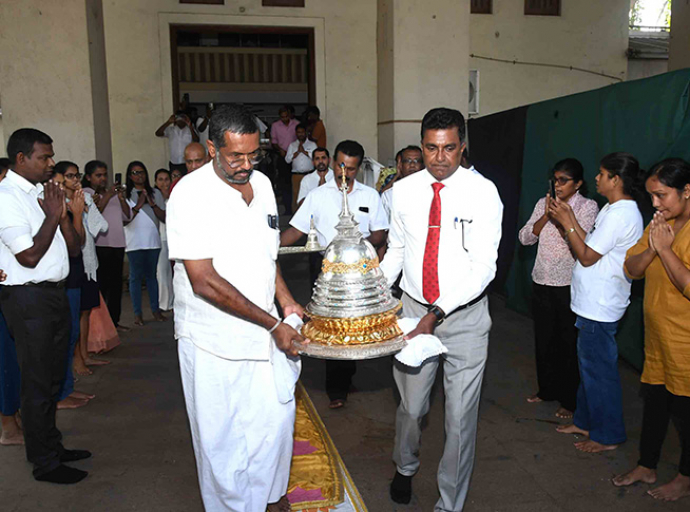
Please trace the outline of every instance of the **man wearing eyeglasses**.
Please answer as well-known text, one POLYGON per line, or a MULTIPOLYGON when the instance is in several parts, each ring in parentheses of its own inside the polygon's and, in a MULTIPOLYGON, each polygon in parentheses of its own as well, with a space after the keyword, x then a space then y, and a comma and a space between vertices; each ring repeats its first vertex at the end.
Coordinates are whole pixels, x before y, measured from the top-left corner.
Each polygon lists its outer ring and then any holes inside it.
POLYGON ((396 156, 396 161, 397 173, 394 179, 386 186, 381 194, 382 205, 387 215, 390 223, 391 210, 392 194, 393 183, 397 182, 412 174, 419 171, 424 168, 424 163, 422 155, 422 150, 418 146, 410 145, 400 151, 396 156))
POLYGON ((291 366, 285 355, 297 356, 294 341, 305 342, 303 337, 280 319, 274 301, 278 301, 285 316, 295 313, 302 317, 304 309, 295 302, 282 277, 277 262, 279 235, 275 197, 269 178, 253 169, 262 157, 259 132, 251 112, 241 105, 228 105, 214 111, 210 123, 208 144, 211 161, 180 181, 171 195, 167 210, 169 254, 174 261, 175 327, 183 386, 192 435, 202 497, 206 510, 289 511, 286 495, 291 460, 295 412, 294 389, 296 378, 288 381, 275 372, 281 363, 291 366))

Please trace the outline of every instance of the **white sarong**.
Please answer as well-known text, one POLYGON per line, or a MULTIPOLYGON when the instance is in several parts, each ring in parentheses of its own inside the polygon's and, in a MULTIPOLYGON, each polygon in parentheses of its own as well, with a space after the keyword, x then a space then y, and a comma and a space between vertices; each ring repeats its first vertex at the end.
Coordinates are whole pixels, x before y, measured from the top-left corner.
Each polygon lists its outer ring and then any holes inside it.
POLYGON ((268 361, 227 360, 197 348, 189 338, 179 338, 178 345, 181 375, 196 460, 202 499, 207 512, 265 512, 267 504, 276 502, 286 494, 292 454, 295 413, 295 400, 281 404, 277 395, 272 364, 268 361))

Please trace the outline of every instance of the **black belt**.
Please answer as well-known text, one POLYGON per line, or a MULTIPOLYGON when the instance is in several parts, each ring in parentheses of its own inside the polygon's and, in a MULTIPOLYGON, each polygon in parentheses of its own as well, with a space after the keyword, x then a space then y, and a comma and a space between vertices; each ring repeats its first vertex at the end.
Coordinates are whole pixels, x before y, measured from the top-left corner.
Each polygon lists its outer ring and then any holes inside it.
POLYGON ((66 279, 57 282, 51 281, 45 281, 37 283, 30 282, 19 286, 35 287, 40 288, 58 289, 65 288, 66 283, 66 279))
MULTIPOLYGON (((486 295, 486 290, 484 290, 479 296, 469 302, 458 307, 446 314, 444 318, 447 318, 456 313, 474 305, 481 301, 486 295)), ((408 294, 408 296, 415 302, 428 310, 434 306, 432 305, 423 303, 415 299, 408 294)))

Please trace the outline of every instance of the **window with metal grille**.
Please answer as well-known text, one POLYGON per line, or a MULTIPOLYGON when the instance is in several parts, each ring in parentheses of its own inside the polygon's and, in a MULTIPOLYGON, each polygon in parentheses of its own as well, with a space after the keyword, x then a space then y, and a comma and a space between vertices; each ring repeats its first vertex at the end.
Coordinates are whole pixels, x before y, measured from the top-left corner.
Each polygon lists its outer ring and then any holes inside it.
POLYGON ((280 7, 305 7, 305 0, 262 0, 262 6, 267 7, 273 6, 280 7))
POLYGON ((492 0, 471 0, 471 14, 492 14, 492 0))
POLYGON ((561 4, 560 0, 525 0, 524 14, 527 15, 560 16, 560 10, 561 4))

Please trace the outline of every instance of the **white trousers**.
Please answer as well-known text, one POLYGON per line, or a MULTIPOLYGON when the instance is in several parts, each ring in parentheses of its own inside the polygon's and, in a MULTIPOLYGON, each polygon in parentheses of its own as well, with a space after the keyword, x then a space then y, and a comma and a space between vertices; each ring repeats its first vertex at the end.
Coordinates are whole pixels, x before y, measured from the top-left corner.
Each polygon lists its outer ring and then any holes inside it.
MULTIPOLYGON (((434 510, 440 512, 457 512, 462 511, 468 490, 474 463, 478 412, 481 387, 488 349, 488 338, 491 322, 488 307, 488 299, 484 298, 476 304, 452 315, 436 329, 435 333, 448 349, 448 354, 430 359, 418 368, 410 368, 395 361, 394 378, 401 396, 401 401, 396 414, 396 434, 393 458, 401 475, 412 476, 417 472, 420 464, 418 456, 421 442, 421 421, 428 412, 430 395, 440 361, 443 359, 445 403, 445 444, 437 475, 440 497, 434 510)), ((420 318, 428 311, 404 293, 403 298, 403 313, 405 317, 420 318)))
POLYGON ((189 339, 181 338, 178 342, 179 361, 187 411, 189 418, 202 498, 206 511, 265 512, 268 503, 274 503, 286 494, 292 454, 295 411, 295 400, 283 405, 279 402, 270 361, 235 361, 219 358, 196 347, 189 339))
POLYGON ((173 308, 173 278, 171 262, 170 263, 169 256, 168 245, 167 240, 161 240, 161 249, 157 266, 157 279, 159 287, 159 307, 161 310, 168 311, 173 308))

